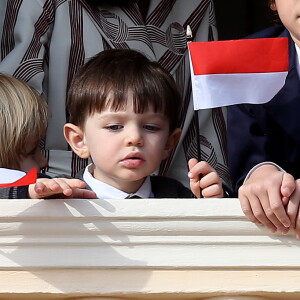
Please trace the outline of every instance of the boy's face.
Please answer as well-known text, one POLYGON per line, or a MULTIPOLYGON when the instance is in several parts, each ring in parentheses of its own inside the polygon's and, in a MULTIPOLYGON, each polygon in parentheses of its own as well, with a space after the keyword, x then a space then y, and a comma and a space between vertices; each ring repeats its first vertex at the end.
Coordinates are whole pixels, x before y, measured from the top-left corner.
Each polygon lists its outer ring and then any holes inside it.
POLYGON ((47 160, 43 154, 42 154, 39 146, 32 146, 32 144, 28 144, 28 145, 25 150, 24 154, 21 155, 19 166, 18 166, 14 168, 25 172, 29 172, 32 168, 36 168, 38 172, 42 169, 46 168, 48 163, 47 164, 47 160))
POLYGON ((180 133, 179 128, 170 134, 169 129, 169 121, 163 114, 155 112, 151 110, 141 114, 134 113, 132 101, 128 101, 126 110, 119 111, 115 112, 108 109, 88 117, 84 126, 83 135, 83 144, 91 157, 95 166, 94 177, 121 190, 129 193, 134 192, 140 187, 143 182, 145 177, 156 171, 162 160, 166 158, 179 139, 180 133))
POLYGON ((275 3, 271 5, 272 10, 277 10, 279 16, 281 21, 283 24, 288 30, 292 36, 293 39, 298 46, 300 46, 300 0, 275 0, 275 3))

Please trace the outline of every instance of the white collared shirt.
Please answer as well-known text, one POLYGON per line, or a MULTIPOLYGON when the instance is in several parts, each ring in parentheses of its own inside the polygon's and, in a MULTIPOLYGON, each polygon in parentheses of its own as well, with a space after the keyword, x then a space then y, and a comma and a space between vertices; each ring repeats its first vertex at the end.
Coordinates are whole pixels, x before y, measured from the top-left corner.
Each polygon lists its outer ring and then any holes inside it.
POLYGON ((134 194, 135 195, 141 198, 154 198, 151 185, 150 176, 147 176, 144 182, 140 188, 136 192, 132 194, 129 194, 120 190, 93 177, 94 164, 89 164, 85 169, 83 176, 83 179, 91 189, 93 191, 94 191, 99 199, 124 199, 129 197, 134 194))

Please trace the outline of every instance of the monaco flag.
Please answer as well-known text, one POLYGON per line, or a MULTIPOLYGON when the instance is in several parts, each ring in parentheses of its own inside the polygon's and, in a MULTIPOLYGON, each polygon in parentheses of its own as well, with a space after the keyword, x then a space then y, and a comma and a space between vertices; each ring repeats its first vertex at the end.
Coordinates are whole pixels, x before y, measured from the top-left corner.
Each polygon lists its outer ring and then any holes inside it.
POLYGON ((35 168, 32 169, 27 173, 21 171, 3 168, 0 168, 0 188, 7 187, 12 187, 23 186, 35 183, 37 179, 37 169, 35 168))
POLYGON ((194 107, 195 110, 245 103, 258 104, 265 103, 271 100, 283 86, 288 72, 289 63, 288 52, 288 38, 264 38, 262 39, 252 39, 221 41, 201 42, 192 42, 188 43, 190 58, 192 83, 194 107))

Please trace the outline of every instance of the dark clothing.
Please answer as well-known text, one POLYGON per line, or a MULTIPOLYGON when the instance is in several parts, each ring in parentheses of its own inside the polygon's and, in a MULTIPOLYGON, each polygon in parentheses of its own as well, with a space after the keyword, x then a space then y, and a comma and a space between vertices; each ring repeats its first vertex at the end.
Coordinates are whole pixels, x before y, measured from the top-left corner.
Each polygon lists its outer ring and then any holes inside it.
POLYGON ((160 176, 151 176, 152 191, 154 195, 154 198, 195 198, 195 197, 191 191, 178 181, 174 179, 166 177, 160 176))
POLYGON ((266 161, 274 162, 296 178, 300 178, 300 124, 299 120, 300 112, 300 83, 296 65, 297 56, 294 42, 292 40, 288 31, 282 26, 277 26, 266 29, 247 38, 289 37, 289 69, 285 84, 282 89, 278 92, 270 102, 258 105, 254 104, 246 104, 236 105, 228 107, 228 159, 231 177, 234 189, 236 193, 243 182, 248 172, 257 164, 266 161))
POLYGON ((0 188, 0 199, 25 199, 29 198, 28 193, 28 185, 24 186, 12 187, 4 187, 0 188))

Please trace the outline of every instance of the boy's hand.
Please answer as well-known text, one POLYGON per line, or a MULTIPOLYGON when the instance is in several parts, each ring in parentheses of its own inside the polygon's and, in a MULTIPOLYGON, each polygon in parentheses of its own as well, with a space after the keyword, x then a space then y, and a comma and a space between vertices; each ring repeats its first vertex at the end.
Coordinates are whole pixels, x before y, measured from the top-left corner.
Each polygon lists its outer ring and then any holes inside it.
POLYGON ((289 229, 295 222, 299 206, 299 200, 298 193, 292 196, 296 188, 296 184, 294 178, 290 174, 279 171, 274 165, 263 165, 254 171, 246 182, 239 188, 239 197, 242 209, 248 219, 255 223, 264 225, 272 232, 280 231, 283 233, 287 233, 289 229))
POLYGON ((55 178, 51 179, 45 178, 39 178, 35 184, 30 184, 29 186, 28 193, 30 198, 34 199, 49 198, 54 196, 57 198, 85 198, 92 199, 96 198, 96 194, 92 191, 84 189, 86 185, 86 183, 79 179, 55 178))
POLYGON ((194 195, 198 198, 204 197, 205 198, 223 198, 224 194, 222 186, 222 182, 220 178, 215 169, 210 166, 207 162, 203 161, 198 162, 197 159, 191 158, 188 163, 189 169, 188 177, 190 178, 190 187, 194 195))

